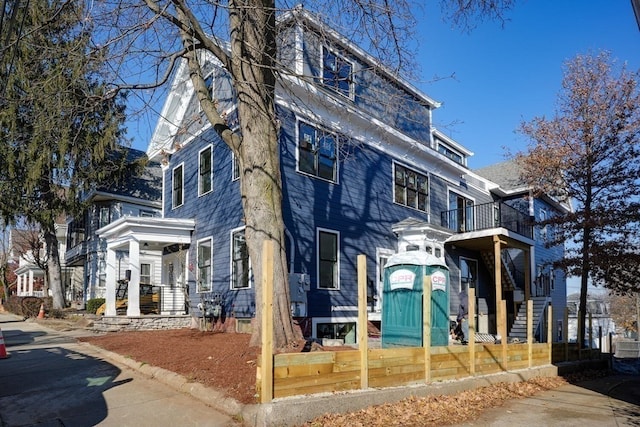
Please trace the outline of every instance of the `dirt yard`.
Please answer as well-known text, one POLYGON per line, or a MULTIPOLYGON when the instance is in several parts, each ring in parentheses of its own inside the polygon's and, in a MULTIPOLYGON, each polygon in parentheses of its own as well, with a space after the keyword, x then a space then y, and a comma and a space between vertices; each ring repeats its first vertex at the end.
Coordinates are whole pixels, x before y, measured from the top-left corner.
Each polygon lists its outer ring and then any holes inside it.
POLYGON ((130 332, 109 333, 103 336, 80 338, 80 340, 144 363, 163 368, 180 374, 192 381, 225 391, 228 395, 243 403, 255 403, 256 383, 256 362, 260 348, 248 346, 250 335, 207 332, 192 329, 130 332))

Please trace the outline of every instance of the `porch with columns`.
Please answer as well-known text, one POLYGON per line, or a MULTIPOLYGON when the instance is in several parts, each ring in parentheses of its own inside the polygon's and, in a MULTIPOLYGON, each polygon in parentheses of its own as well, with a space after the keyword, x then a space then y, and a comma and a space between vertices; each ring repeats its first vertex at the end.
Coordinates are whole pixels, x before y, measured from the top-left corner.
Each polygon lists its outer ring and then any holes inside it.
MULTIPOLYGON (((106 290, 105 299, 106 305, 105 316, 116 316, 116 294, 118 277, 117 256, 118 251, 128 252, 128 269, 130 273, 128 289, 127 317, 137 317, 141 315, 140 304, 140 265, 141 247, 161 253, 163 248, 178 244, 187 247, 191 244, 191 235, 195 227, 195 221, 190 219, 183 219, 136 217, 124 217, 102 228, 97 232, 100 238, 106 240, 106 290)), ((185 270, 182 274, 186 277, 188 273, 187 268, 188 262, 184 262, 185 270)))

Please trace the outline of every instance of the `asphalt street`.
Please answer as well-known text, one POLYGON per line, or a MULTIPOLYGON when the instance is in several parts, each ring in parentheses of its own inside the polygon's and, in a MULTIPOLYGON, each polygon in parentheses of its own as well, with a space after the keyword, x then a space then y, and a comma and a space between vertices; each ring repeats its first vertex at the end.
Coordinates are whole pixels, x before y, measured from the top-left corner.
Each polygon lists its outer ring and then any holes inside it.
POLYGON ((0 361, 0 427, 36 426, 77 427, 96 426, 204 426, 219 427, 236 425, 230 417, 206 405, 202 401, 139 373, 125 366, 106 359, 97 351, 76 341, 76 335, 88 332, 63 333, 51 330, 31 321, 25 321, 9 313, 0 313, 0 327, 9 357, 0 361))

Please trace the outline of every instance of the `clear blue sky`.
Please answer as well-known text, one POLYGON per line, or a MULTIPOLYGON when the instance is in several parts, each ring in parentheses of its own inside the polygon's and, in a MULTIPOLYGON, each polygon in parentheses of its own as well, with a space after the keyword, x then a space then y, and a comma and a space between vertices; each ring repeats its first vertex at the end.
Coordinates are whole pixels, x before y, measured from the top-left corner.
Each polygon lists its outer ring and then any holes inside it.
POLYGON ((523 120, 528 121, 537 116, 552 116, 563 75, 563 63, 579 54, 595 53, 607 49, 615 59, 626 62, 631 70, 640 69, 640 32, 629 0, 519 0, 512 11, 507 14, 508 20, 503 27, 497 22, 485 22, 468 34, 442 21, 438 4, 426 7, 424 19, 419 20, 419 59, 423 82, 416 85, 431 97, 444 104, 434 112, 434 123, 449 136, 475 153, 468 165, 473 169, 504 161, 504 145, 516 150, 525 148, 525 138, 515 132, 523 120), (455 73, 455 79, 433 81, 434 76, 447 76, 455 73))

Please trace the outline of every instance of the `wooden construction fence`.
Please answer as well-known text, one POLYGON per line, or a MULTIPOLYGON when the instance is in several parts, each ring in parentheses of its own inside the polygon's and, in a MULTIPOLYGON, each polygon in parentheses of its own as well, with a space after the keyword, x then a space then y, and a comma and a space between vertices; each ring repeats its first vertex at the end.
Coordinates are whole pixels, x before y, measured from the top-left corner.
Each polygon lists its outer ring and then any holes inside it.
MULTIPOLYGON (((272 306, 273 286, 267 273, 272 266, 273 242, 266 242, 263 252, 262 312, 262 351, 257 370, 257 386, 261 404, 276 398, 307 394, 422 384, 542 366, 551 364, 552 348, 550 343, 533 343, 532 332, 532 301, 528 301, 528 339, 526 343, 507 344, 505 339, 499 344, 474 343, 475 326, 471 320, 469 345, 454 345, 435 347, 403 347, 379 349, 369 349, 365 328, 358 328, 359 348, 352 350, 324 351, 319 352, 272 354, 272 306)), ((366 258, 361 254, 358 258, 359 324, 366 324, 366 304, 361 303, 366 297, 366 258)), ((424 288, 424 331, 423 342, 431 342, 430 313, 430 282, 427 276, 424 288)), ((551 337, 552 314, 549 306, 547 336, 551 337)), ((474 290, 470 289, 469 300, 475 297, 474 290)), ((471 311, 468 319, 473 319, 471 311)))
MULTIPOLYGON (((274 398, 317 393, 356 390, 361 389, 360 362, 361 354, 359 350, 346 350, 342 351, 325 351, 309 353, 296 353, 278 354, 274 356, 272 393, 274 398)), ((424 351, 423 347, 405 347, 407 348, 370 349, 367 354, 367 381, 370 388, 377 388, 425 384, 425 374, 424 351)), ((430 348, 431 362, 430 377, 432 382, 460 379, 470 377, 470 363, 468 347, 457 345, 444 347, 434 347, 430 348)), ((525 369, 529 367, 549 365, 548 345, 535 343, 533 351, 534 358, 530 363, 528 359, 528 350, 525 344, 509 344, 507 365, 509 370, 525 369)), ((477 376, 505 371, 502 356, 502 344, 475 344, 475 366, 477 376)))

